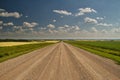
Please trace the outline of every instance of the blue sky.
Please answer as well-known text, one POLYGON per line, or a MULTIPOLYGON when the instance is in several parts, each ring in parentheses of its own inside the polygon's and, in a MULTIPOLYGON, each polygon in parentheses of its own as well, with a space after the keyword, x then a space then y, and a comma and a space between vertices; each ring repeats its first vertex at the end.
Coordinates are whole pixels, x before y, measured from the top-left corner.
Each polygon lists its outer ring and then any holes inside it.
POLYGON ((24 39, 22 38, 33 39, 61 39, 61 38, 65 39, 69 38, 74 39, 120 39, 120 7, 119 9, 120 1, 118 0, 49 0, 34 0, 36 1, 31 0, 27 1, 27 0, 24 1, 20 0, 11 0, 13 1, 7 0, 1 0, 0 3, 0 38, 14 38, 19 39, 17 38, 24 39))

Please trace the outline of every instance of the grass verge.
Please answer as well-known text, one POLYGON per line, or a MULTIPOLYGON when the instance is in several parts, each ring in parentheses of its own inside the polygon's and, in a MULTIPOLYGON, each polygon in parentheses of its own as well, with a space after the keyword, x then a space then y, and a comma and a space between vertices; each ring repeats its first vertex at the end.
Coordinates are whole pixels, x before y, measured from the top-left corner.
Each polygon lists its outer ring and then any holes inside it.
POLYGON ((54 43, 36 43, 32 44, 28 44, 16 46, 12 46, 0 47, 0 62, 2 62, 9 59, 16 57, 20 55, 25 54, 37 49, 42 48, 49 45, 53 44, 54 43))

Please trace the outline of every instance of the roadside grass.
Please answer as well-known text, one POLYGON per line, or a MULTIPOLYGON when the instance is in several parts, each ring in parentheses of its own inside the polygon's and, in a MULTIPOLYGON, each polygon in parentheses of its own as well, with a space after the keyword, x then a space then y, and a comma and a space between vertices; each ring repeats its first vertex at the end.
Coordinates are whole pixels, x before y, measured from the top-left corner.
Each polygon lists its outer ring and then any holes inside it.
POLYGON ((65 42, 77 47, 81 48, 82 49, 86 50, 90 52, 101 56, 104 57, 111 59, 117 62, 117 64, 120 64, 120 41, 65 41, 65 42))
POLYGON ((20 55, 25 54, 37 49, 42 48, 49 45, 53 44, 55 43, 49 43, 51 42, 47 43, 43 42, 44 43, 39 43, 27 44, 14 46, 10 46, 0 47, 0 62, 2 62, 9 59, 16 57, 20 55))

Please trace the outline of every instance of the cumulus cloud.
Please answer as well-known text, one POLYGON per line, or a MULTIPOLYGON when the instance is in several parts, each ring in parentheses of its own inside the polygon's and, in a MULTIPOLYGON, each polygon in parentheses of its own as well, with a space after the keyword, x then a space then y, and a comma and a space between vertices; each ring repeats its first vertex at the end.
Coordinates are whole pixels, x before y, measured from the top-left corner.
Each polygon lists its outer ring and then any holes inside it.
POLYGON ((85 23, 90 23, 97 24, 99 22, 97 20, 92 18, 87 17, 84 19, 85 23))
POLYGON ((76 16, 81 16, 85 14, 80 12, 76 14, 74 15, 76 16))
POLYGON ((54 29, 56 27, 54 26, 56 25, 50 24, 46 26, 49 28, 54 29))
POLYGON ((22 15, 20 13, 16 12, 9 12, 11 13, 7 12, 0 12, 0 17, 11 17, 20 18, 22 15))
POLYGON ((91 8, 80 8, 79 10, 83 13, 91 13, 92 12, 97 13, 97 11, 91 8))
POLYGON ((53 12, 60 14, 67 15, 67 16, 72 15, 72 13, 65 10, 53 10, 53 12))
POLYGON ((79 8, 78 10, 80 11, 76 14, 74 15, 76 16, 80 16, 85 14, 86 13, 93 13, 91 12, 96 13, 97 13, 97 11, 91 8, 79 8))
POLYGON ((2 28, 4 27, 0 26, 0 30, 4 29, 2 28))
POLYGON ((104 33, 108 33, 108 31, 104 29, 100 32, 104 33))
POLYGON ((50 28, 48 31, 49 33, 53 33, 53 32, 50 28))
POLYGON ((28 18, 28 16, 24 16, 27 18, 28 18))
POLYGON ((44 27, 41 27, 40 30, 46 30, 48 28, 44 27))
POLYGON ((105 18, 101 17, 96 17, 97 20, 103 20, 105 18))
POLYGON ((25 27, 30 27, 31 28, 36 26, 39 25, 38 23, 34 22, 28 23, 30 22, 24 22, 23 25, 25 27))
POLYGON ((96 25, 101 26, 106 26, 104 27, 114 26, 111 24, 103 23, 99 23, 96 25))
POLYGON ((53 21, 54 22, 56 22, 55 18, 53 21))
POLYGON ((91 28, 92 32, 98 32, 98 30, 94 27, 91 28))
POLYGON ((113 28, 112 27, 111 32, 116 33, 120 33, 120 28, 113 28))
POLYGON ((19 18, 23 15, 18 12, 8 12, 4 9, 0 9, 0 17, 10 17, 19 18))
POLYGON ((75 32, 80 30, 80 27, 76 25, 72 26, 68 25, 66 25, 58 27, 58 31, 61 32, 75 32))
POLYGON ((76 25, 71 27, 73 28, 71 29, 74 29, 76 31, 80 30, 80 27, 76 25))
POLYGON ((3 21, 0 21, 0 25, 4 24, 3 23, 3 21))
POLYGON ((63 16, 59 16, 62 18, 63 18, 63 16))
POLYGON ((24 31, 23 26, 13 26, 13 30, 16 32, 24 32, 25 30, 24 31))
POLYGON ((19 32, 17 33, 25 32, 23 33, 27 32, 31 32, 34 31, 34 27, 38 25, 38 23, 34 22, 29 23, 31 22, 23 22, 23 25, 14 25, 13 22, 9 22, 7 23, 3 23, 1 26, 1 28, 4 28, 6 25, 6 29, 8 25, 9 26, 11 27, 5 30, 7 31, 4 32, 19 32))
POLYGON ((14 25, 13 22, 7 22, 9 23, 4 23, 3 26, 13 26, 14 25))
POLYGON ((84 22, 86 23, 90 23, 95 24, 98 26, 103 26, 108 27, 113 26, 113 24, 101 23, 98 22, 98 20, 101 20, 105 18, 99 17, 98 17, 95 19, 89 17, 85 17, 87 18, 84 18, 84 22))
POLYGON ((69 28, 71 26, 68 25, 64 25, 65 28, 69 28))
POLYGON ((4 9, 0 9, 0 12, 4 12, 6 10, 4 9))

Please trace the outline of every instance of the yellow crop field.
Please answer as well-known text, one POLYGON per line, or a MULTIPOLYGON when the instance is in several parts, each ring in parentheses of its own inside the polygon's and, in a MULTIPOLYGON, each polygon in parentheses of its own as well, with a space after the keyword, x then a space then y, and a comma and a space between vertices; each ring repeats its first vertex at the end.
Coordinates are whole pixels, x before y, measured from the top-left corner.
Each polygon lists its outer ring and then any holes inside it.
POLYGON ((20 45, 29 44, 42 43, 57 43, 59 41, 45 41, 41 42, 43 41, 40 41, 36 42, 38 41, 35 41, 31 42, 0 42, 0 47, 11 46, 15 46, 20 45))
POLYGON ((37 42, 0 42, 0 47, 10 46, 14 46, 27 44, 39 43, 37 42))
POLYGON ((57 41, 44 41, 47 43, 56 43, 60 41, 55 40, 57 41))

